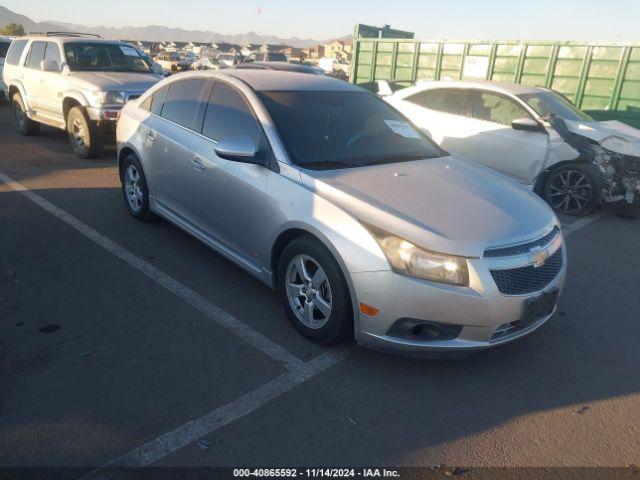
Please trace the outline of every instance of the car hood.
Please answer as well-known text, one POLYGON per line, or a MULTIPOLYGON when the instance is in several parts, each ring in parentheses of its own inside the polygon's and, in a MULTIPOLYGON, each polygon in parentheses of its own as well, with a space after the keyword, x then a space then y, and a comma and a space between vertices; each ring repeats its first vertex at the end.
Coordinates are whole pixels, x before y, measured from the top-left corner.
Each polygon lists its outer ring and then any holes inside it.
POLYGON ((582 122, 565 120, 568 129, 573 133, 586 137, 599 143, 602 147, 617 153, 634 156, 640 156, 640 130, 637 129, 618 121, 586 122, 582 122))
POLYGON ((113 72, 73 72, 74 77, 92 86, 97 90, 114 90, 132 92, 141 92, 145 91, 156 83, 162 78, 152 73, 113 72))
POLYGON ((440 158, 358 168, 326 171, 301 171, 302 180, 306 187, 367 223, 375 226, 430 250, 468 257, 481 257, 486 248, 527 241, 546 234, 557 222, 555 215, 542 200, 526 188, 471 161, 449 156, 440 158))

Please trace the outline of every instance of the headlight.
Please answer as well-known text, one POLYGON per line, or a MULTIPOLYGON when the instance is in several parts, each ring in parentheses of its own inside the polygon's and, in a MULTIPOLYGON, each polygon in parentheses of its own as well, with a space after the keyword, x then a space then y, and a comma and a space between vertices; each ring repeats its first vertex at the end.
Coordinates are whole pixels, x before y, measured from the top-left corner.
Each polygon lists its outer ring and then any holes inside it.
POLYGON ((119 91, 93 91, 94 99, 94 103, 98 105, 121 105, 125 103, 125 92, 119 91))
POLYGON ((393 270, 397 273, 432 281, 464 286, 469 285, 468 271, 466 258, 434 252, 422 249, 408 241, 373 226, 365 225, 368 231, 374 236, 384 253, 393 270))

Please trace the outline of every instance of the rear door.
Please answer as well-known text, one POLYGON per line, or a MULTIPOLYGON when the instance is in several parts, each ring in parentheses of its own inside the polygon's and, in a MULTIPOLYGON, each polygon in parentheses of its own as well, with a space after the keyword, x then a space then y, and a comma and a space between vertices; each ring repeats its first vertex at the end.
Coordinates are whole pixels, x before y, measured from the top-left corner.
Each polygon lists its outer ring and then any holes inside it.
POLYGON ((22 81, 25 88, 26 96, 26 100, 28 104, 28 108, 38 111, 40 108, 42 95, 45 89, 44 77, 41 68, 41 62, 44 60, 47 42, 43 41, 35 41, 31 43, 30 48, 25 59, 24 68, 24 75, 22 81))
POLYGON ((512 120, 523 118, 533 118, 527 110, 515 99, 497 92, 479 89, 471 89, 468 95, 468 113, 473 120, 464 143, 458 150, 462 154, 530 185, 541 170, 546 158, 549 141, 547 133, 514 130, 511 125, 512 120))
POLYGON ((146 172, 152 186, 152 193, 157 205, 183 220, 190 218, 189 206, 191 191, 189 173, 191 156, 189 152, 197 135, 194 131, 201 120, 202 110, 210 82, 201 78, 189 78, 174 82, 156 92, 151 103, 151 116, 141 127, 141 132, 146 172))
POLYGON ((404 98, 401 104, 401 111, 414 123, 446 150, 462 154, 465 149, 464 140, 473 129, 472 120, 466 116, 465 106, 467 90, 463 88, 432 88, 414 94, 404 98))

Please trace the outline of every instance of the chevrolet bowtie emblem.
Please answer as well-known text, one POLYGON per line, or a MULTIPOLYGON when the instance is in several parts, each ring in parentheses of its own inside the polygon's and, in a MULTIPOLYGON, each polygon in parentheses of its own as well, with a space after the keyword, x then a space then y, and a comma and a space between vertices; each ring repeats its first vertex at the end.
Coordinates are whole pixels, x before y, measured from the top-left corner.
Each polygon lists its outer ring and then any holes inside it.
POLYGON ((546 262, 550 256, 548 249, 532 249, 530 252, 530 259, 536 269, 537 268, 542 267, 546 262))

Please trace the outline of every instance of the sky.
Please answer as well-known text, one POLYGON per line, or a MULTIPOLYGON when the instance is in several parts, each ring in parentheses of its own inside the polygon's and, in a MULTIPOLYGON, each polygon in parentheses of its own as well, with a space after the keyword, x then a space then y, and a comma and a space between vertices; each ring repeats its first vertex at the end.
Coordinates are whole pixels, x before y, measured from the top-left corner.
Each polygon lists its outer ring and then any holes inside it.
POLYGON ((504 40, 526 40, 530 39, 604 41, 640 41, 640 0, 439 0, 208 0, 122 0, 71 2, 67 0, 0 0, 0 5, 38 21, 53 20, 93 26, 143 26, 152 24, 225 33, 245 33, 251 31, 283 37, 293 36, 322 40, 351 34, 356 23, 378 25, 389 24, 395 28, 414 31, 419 39, 504 40))

